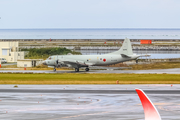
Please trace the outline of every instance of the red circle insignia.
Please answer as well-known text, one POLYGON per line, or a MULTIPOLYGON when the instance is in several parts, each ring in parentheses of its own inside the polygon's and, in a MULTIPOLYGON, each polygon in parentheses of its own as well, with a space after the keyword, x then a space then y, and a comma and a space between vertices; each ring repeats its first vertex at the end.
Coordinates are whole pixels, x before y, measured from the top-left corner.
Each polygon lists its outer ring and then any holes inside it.
POLYGON ((106 62, 106 59, 103 59, 104 62, 106 62))

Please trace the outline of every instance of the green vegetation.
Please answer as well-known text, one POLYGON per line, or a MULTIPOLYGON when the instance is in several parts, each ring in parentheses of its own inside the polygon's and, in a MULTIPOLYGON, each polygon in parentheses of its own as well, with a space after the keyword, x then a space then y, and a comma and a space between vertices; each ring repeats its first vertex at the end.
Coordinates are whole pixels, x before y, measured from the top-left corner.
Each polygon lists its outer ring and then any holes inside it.
POLYGON ((23 84, 116 84, 116 81, 119 80, 119 84, 180 84, 180 75, 176 74, 81 74, 77 73, 71 74, 67 73, 61 74, 15 74, 5 73, 1 73, 0 76, 0 84, 16 84, 14 85, 23 84))
POLYGON ((57 47, 55 48, 35 48, 25 49, 21 49, 21 51, 28 51, 28 53, 29 54, 25 55, 25 59, 29 58, 32 59, 45 59, 52 55, 65 55, 69 53, 74 54, 80 54, 82 53, 72 51, 68 49, 64 48, 57 47))

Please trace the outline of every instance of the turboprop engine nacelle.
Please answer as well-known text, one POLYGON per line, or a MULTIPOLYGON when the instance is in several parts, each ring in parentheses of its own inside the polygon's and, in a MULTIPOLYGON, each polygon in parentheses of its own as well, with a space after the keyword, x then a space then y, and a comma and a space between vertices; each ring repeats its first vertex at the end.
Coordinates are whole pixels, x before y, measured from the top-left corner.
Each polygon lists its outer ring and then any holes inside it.
POLYGON ((77 63, 86 65, 87 64, 83 61, 76 61, 77 63))
POLYGON ((67 65, 65 63, 60 60, 58 60, 58 67, 67 67, 67 65))

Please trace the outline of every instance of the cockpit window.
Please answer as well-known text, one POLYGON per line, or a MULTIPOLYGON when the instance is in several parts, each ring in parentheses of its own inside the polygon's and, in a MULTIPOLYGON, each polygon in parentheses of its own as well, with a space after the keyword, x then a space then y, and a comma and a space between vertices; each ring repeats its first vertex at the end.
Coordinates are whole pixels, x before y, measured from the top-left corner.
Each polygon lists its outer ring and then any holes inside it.
POLYGON ((48 60, 51 60, 53 58, 49 57, 48 60))

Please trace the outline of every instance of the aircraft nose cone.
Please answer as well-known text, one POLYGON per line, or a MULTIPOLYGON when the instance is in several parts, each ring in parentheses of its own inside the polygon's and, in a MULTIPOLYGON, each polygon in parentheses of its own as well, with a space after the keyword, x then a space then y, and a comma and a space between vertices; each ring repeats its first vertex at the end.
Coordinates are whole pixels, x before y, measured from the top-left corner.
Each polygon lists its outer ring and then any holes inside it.
POLYGON ((43 65, 47 65, 46 61, 43 61, 42 63, 43 65))

